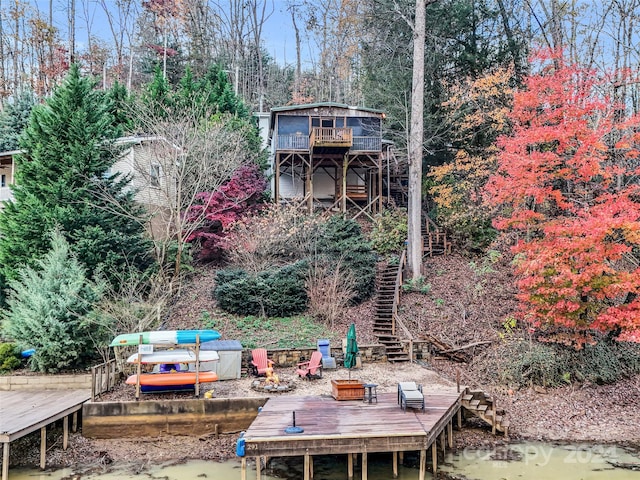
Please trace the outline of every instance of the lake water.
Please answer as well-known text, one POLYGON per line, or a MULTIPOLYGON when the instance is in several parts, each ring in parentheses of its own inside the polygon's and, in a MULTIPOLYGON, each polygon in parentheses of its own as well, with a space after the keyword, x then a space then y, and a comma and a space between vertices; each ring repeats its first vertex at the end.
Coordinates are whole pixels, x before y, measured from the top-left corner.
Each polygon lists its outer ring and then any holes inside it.
MULTIPOLYGON (((491 450, 478 450, 468 449, 446 456, 445 463, 438 469, 461 478, 481 480, 606 480, 640 480, 640 472, 618 467, 615 465, 633 465, 640 469, 640 454, 619 446, 583 445, 554 445, 546 443, 522 443, 509 445, 491 450)), ((167 464, 144 468, 133 465, 113 465, 108 472, 92 467, 91 471, 75 471, 68 469, 45 472, 35 469, 10 469, 9 480, 138 480, 142 479, 163 480, 240 479, 240 462, 235 460, 222 463, 195 460, 180 464, 167 464)), ((319 480, 342 480, 347 478, 346 456, 318 457, 314 462, 314 479, 319 480)), ((263 472, 262 479, 272 480, 285 478, 295 480, 302 478, 302 459, 295 458, 287 460, 276 459, 271 463, 271 476, 263 472)), ((369 455, 369 480, 387 480, 392 478, 390 455, 369 455)), ((399 471, 399 480, 418 480, 418 469, 400 466, 399 471)), ((247 479, 257 478, 250 460, 247 479)), ((417 456, 406 455, 407 463, 417 460, 417 456)), ((359 468, 356 468, 355 479, 360 478, 359 468)))

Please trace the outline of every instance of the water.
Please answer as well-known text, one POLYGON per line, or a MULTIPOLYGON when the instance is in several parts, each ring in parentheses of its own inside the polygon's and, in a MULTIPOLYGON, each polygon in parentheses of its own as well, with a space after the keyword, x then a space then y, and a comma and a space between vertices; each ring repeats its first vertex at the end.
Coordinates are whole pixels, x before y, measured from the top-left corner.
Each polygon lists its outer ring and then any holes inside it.
POLYGON ((546 443, 523 443, 503 446, 492 450, 478 450, 466 449, 461 452, 447 455, 442 470, 468 479, 535 480, 625 480, 640 480, 640 452, 613 445, 553 445, 546 443), (622 464, 635 465, 638 471, 615 467, 622 464))
MULTIPOLYGON (((619 446, 583 445, 553 445, 545 443, 523 443, 503 446, 492 450, 478 450, 468 449, 446 456, 444 464, 439 466, 439 471, 447 472, 456 477, 472 480, 640 480, 640 472, 616 467, 615 465, 636 465, 640 470, 640 453, 619 446)), ((170 463, 143 468, 125 464, 110 467, 108 471, 94 467, 89 471, 65 469, 48 472, 32 469, 10 469, 9 480, 163 480, 240 479, 240 461, 234 460, 221 463, 193 460, 182 464, 170 463)), ((314 479, 319 480, 343 480, 347 478, 346 456, 327 456, 314 459, 314 479)), ((293 480, 302 479, 302 458, 284 459, 274 459, 268 472, 263 472, 262 479, 269 480, 287 478, 293 480)), ((368 471, 370 480, 387 480, 392 478, 391 454, 369 455, 368 471)), ((403 480, 418 480, 418 468, 400 466, 398 479, 403 480)), ((257 478, 252 463, 248 461, 247 479, 257 478)), ((405 454, 408 464, 417 462, 417 455, 405 454)), ((360 469, 356 466, 354 478, 360 479, 360 469)))

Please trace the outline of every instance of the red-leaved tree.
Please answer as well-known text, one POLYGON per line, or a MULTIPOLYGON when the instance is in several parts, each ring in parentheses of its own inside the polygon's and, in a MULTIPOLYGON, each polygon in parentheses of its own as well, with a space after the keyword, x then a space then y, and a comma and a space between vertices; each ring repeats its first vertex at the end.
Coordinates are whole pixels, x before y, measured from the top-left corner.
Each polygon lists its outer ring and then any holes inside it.
POLYGON ((219 255, 222 247, 222 240, 227 233, 228 226, 258 207, 263 199, 267 184, 266 179, 256 164, 240 167, 233 175, 229 181, 214 192, 202 192, 197 195, 197 203, 191 206, 187 213, 187 218, 201 219, 204 212, 205 220, 198 220, 203 225, 187 237, 187 242, 197 242, 200 247, 198 255, 200 260, 211 260, 219 255))
POLYGON ((514 249, 522 317, 546 333, 546 339, 579 346, 591 341, 593 331, 611 333, 620 340, 640 341, 640 271, 638 255, 640 245, 639 136, 640 118, 626 115, 623 105, 616 105, 606 94, 606 79, 577 66, 565 64, 561 55, 554 53, 538 54, 539 72, 528 77, 524 88, 515 94, 512 114, 513 134, 499 138, 499 169, 487 184, 487 200, 502 209, 502 215, 493 222, 498 229, 517 234, 514 249))

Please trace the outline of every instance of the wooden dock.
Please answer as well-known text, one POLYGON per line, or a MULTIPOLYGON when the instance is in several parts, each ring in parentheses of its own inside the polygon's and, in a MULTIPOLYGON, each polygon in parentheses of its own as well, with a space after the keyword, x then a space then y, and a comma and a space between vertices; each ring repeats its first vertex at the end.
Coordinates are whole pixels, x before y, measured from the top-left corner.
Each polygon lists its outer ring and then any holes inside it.
MULTIPOLYGON (((446 442, 451 448, 454 416, 460 424, 461 393, 454 391, 449 392, 425 393, 426 410, 412 409, 402 410, 398 404, 396 393, 378 393, 378 403, 369 404, 362 401, 339 402, 328 396, 312 397, 299 397, 287 396, 270 398, 244 435, 245 449, 242 472, 243 480, 246 475, 246 457, 254 457, 259 467, 261 457, 304 456, 304 480, 313 478, 313 455, 347 454, 348 477, 353 478, 353 460, 355 455, 362 455, 362 480, 367 479, 367 453, 393 452, 393 476, 398 476, 398 454, 407 451, 420 451, 420 479, 424 479, 426 470, 426 451, 432 448, 433 470, 437 469, 437 448, 444 449, 446 442), (286 428, 293 425, 293 412, 295 412, 296 425, 305 430, 301 433, 291 434, 284 433, 286 428)), ((258 479, 260 478, 260 468, 256 468, 258 479)))
POLYGON ((76 418, 77 411, 82 408, 82 404, 90 398, 91 390, 44 390, 40 391, 26 390, 19 391, 0 391, 0 440, 3 444, 2 471, 2 480, 8 480, 10 444, 11 442, 39 429, 41 433, 41 441, 40 464, 41 468, 45 468, 46 440, 46 427, 59 419, 63 419, 63 448, 67 449, 69 425, 68 417, 73 414, 73 422, 72 429, 75 430, 76 418))

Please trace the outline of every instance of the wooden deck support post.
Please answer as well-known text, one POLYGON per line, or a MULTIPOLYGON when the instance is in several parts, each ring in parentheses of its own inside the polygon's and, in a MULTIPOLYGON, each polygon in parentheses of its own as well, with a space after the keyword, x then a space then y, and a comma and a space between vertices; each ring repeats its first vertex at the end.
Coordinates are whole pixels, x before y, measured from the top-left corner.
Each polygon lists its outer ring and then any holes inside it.
POLYGON ((305 194, 307 197, 307 207, 308 213, 313 213, 313 184, 312 180, 313 168, 313 159, 311 155, 309 158, 309 164, 307 168, 305 180, 305 194))
POLYGON ((63 450, 67 450, 68 446, 69 428, 69 417, 67 414, 63 419, 63 450))
POLYGON ((496 401, 495 397, 492 397, 492 402, 493 412, 491 426, 492 424, 492 435, 496 435, 496 424, 497 408, 496 401))
POLYGON ((362 480, 368 480, 368 456, 366 451, 365 450, 362 454, 362 464, 361 468, 362 476, 362 480))
POLYGON ((78 412, 77 410, 73 412, 72 417, 72 432, 75 433, 77 432, 78 424, 78 412))
POLYGON ((437 470, 437 461, 438 457, 437 452, 437 442, 434 441, 431 446, 432 452, 432 456, 433 472, 434 476, 437 470))
POLYGON ((96 389, 96 373, 97 367, 93 366, 91 370, 91 401, 94 402, 95 400, 97 387, 96 389))
POLYGON ((440 447, 443 452, 443 454, 446 450, 446 439, 444 427, 439 436, 440 443, 440 447))
POLYGON ((241 462, 241 480, 247 480, 247 462, 246 457, 242 457, 241 462))
POLYGON ((196 359, 195 366, 195 397, 198 398, 200 397, 200 385, 199 378, 200 364, 199 360, 200 350, 200 335, 196 333, 196 338, 195 355, 196 359))
POLYGON ((260 456, 256 456, 255 458, 256 478, 257 480, 261 480, 261 461, 260 456))
POLYGON ((398 476, 398 453, 399 452, 396 451, 392 452, 393 474, 393 478, 397 478, 398 476))
POLYGON ((457 422, 458 430, 461 430, 462 428, 462 410, 460 407, 457 412, 457 422))
POLYGON ((348 478, 349 480, 353 479, 354 473, 354 469, 353 454, 348 452, 347 456, 347 460, 348 478))
POLYGON ((311 479, 310 470, 310 456, 308 452, 304 455, 304 480, 309 480, 311 479))
POLYGON ((4 442, 3 445, 3 453, 2 476, 2 480, 8 480, 9 463, 10 453, 10 442, 4 442))
POLYGON ((448 440, 448 445, 451 450, 453 447, 453 420, 449 421, 447 426, 448 440))
POLYGON ((310 466, 310 474, 311 480, 313 480, 314 476, 314 463, 313 456, 310 455, 310 460, 309 458, 310 466))
POLYGON ((342 214, 345 214, 347 210, 347 202, 346 187, 348 167, 348 157, 346 153, 343 158, 342 172, 341 179, 341 192, 342 196, 341 201, 340 210, 342 214))
POLYGON ((281 164, 280 153, 277 153, 275 163, 275 177, 273 189, 274 197, 274 202, 277 208, 280 204, 280 189, 279 185, 280 179, 280 172, 281 164))
POLYGON ((419 476, 419 480, 423 480, 425 479, 426 471, 426 450, 421 448, 420 455, 419 476))
POLYGON ((42 426, 40 430, 41 434, 40 457, 40 469, 44 469, 46 465, 46 426, 42 426))
POLYGON ((140 352, 140 348, 139 346, 143 344, 143 336, 142 333, 139 337, 138 353, 137 358, 137 376, 136 385, 135 400, 138 401, 140 397, 140 383, 142 370, 141 366, 141 362, 142 356, 140 352))

